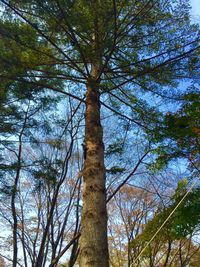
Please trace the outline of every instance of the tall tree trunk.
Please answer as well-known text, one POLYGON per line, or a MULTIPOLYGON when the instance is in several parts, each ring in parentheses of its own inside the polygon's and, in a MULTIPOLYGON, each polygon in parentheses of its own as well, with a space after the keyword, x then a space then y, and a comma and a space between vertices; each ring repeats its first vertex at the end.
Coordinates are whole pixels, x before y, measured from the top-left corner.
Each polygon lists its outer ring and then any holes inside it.
POLYGON ((85 128, 85 143, 86 155, 83 176, 84 181, 83 196, 83 208, 81 226, 80 251, 80 267, 109 267, 108 258, 107 229, 106 193, 105 188, 105 176, 104 155, 103 132, 100 119, 100 104, 99 81, 97 81, 98 73, 98 69, 93 65, 92 67, 91 76, 88 80, 86 98, 85 128))
POLYGON ((18 239, 17 235, 18 229, 18 222, 16 206, 16 200, 18 187, 19 179, 20 179, 22 155, 22 138, 26 127, 26 123, 28 118, 28 114, 29 106, 26 112, 25 111, 25 116, 21 131, 20 132, 18 142, 19 140, 19 144, 17 158, 17 165, 16 174, 13 186, 11 201, 11 205, 13 224, 13 230, 12 228, 13 236, 13 250, 12 267, 16 267, 18 264, 18 245, 17 243, 18 239))

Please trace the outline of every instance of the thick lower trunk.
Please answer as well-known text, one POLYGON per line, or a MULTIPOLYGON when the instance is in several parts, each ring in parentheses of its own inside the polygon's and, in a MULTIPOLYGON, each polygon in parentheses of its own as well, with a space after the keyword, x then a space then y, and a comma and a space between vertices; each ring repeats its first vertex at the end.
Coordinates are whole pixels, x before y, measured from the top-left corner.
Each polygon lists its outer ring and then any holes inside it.
POLYGON ((105 178, 104 155, 104 149, 102 128, 100 120, 100 105, 98 84, 94 81, 88 82, 86 100, 86 111, 85 118, 86 122, 85 135, 85 145, 86 153, 85 164, 83 174, 84 181, 83 196, 83 209, 81 225, 80 252, 80 267, 109 267, 108 258, 107 229, 106 193, 105 190, 105 178))

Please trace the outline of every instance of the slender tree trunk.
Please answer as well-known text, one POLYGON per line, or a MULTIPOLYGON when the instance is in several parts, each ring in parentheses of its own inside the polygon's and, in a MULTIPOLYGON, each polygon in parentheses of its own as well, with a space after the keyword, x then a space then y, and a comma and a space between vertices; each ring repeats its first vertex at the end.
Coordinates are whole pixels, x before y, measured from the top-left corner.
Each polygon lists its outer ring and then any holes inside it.
POLYGON ((96 78, 98 75, 98 70, 94 65, 92 66, 91 77, 88 81, 86 98, 85 131, 85 143, 86 155, 83 176, 84 181, 83 196, 83 208, 81 226, 80 251, 80 267, 109 267, 108 258, 107 229, 106 193, 105 188, 105 177, 104 154, 103 133, 100 118, 100 105, 99 82, 96 78))
POLYGON ((13 221, 13 260, 12 267, 16 267, 17 265, 18 245, 17 247, 17 224, 18 224, 16 208, 15 204, 16 194, 17 187, 19 176, 20 171, 18 168, 13 189, 13 192, 11 200, 11 205, 13 221))
POLYGON ((168 248, 166 257, 165 262, 163 266, 164 267, 166 267, 168 264, 170 254, 172 245, 172 243, 170 239, 168 242, 168 248))
POLYGON ((16 174, 14 182, 12 195, 11 200, 11 205, 13 224, 13 230, 12 228, 13 236, 13 252, 12 267, 16 267, 17 266, 18 256, 18 246, 17 242, 18 240, 17 236, 18 228, 18 221, 16 207, 16 199, 17 193, 21 170, 22 144, 22 137, 24 133, 26 125, 27 120, 27 116, 29 108, 29 106, 26 112, 23 124, 21 131, 19 135, 19 145, 17 157, 17 167, 16 174))

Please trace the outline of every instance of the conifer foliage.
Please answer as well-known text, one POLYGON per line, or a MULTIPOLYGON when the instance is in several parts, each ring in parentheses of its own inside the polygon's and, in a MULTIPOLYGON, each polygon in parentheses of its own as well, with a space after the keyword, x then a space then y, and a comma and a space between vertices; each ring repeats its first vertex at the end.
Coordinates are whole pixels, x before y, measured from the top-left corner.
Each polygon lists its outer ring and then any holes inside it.
MULTIPOLYGON (((85 154, 84 166, 81 173, 83 177, 83 202, 80 235, 79 263, 81 267, 109 267, 107 236, 106 185, 106 172, 104 160, 104 144, 101 111, 103 109, 130 123, 132 127, 139 128, 147 137, 155 142, 161 142, 163 131, 166 137, 166 129, 161 123, 169 126, 169 122, 149 99, 157 97, 164 99, 175 99, 178 103, 184 92, 180 91, 179 83, 187 79, 193 82, 198 75, 199 35, 198 26, 191 24, 189 12, 190 8, 187 0, 144 0, 140 1, 134 0, 94 0, 56 0, 52 1, 28 0, 18 1, 1 0, 0 41, 0 51, 1 107, 2 121, 0 126, 1 136, 10 137, 17 135, 19 139, 18 160, 15 164, 16 176, 12 197, 13 222, 15 241, 13 245, 13 267, 17 265, 17 218, 15 204, 21 165, 21 143, 24 135, 27 139, 35 138, 34 127, 41 127, 41 133, 45 128, 45 133, 51 132, 42 114, 49 114, 56 109, 56 103, 61 99, 68 99, 77 105, 73 110, 80 111, 84 108, 85 129, 83 134, 84 138, 85 154), (41 112, 34 120, 30 120, 34 112, 41 112), (159 130, 152 138, 152 133, 155 129, 159 130)), ((46 233, 41 241, 42 246, 36 258, 34 267, 42 267, 45 261, 44 247, 48 237, 46 233)), ((175 123, 177 128, 186 115, 188 107, 183 105, 181 113, 173 117, 180 122, 175 123)), ((54 254, 51 267, 56 266, 58 257, 54 254)), ((195 126, 190 126, 194 135, 199 133, 195 126)), ((46 223, 46 232, 50 230, 50 224, 46 223)), ((167 133, 171 139, 171 127, 167 133)), ((4 163, 1 167, 5 170, 6 167, 4 163)), ((64 127, 68 122, 62 121, 64 127)), ((53 214, 54 205, 49 216, 53 214)), ((75 118, 72 114, 71 121, 75 118)))

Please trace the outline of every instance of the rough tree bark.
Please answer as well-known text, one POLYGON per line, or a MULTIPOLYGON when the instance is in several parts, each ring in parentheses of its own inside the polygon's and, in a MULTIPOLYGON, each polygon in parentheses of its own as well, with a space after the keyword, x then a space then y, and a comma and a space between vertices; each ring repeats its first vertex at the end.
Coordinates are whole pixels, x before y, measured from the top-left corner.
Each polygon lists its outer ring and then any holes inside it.
POLYGON ((103 132, 100 119, 100 101, 98 73, 98 67, 92 64, 91 76, 88 80, 86 97, 85 130, 85 135, 86 155, 83 176, 84 181, 83 196, 83 209, 81 225, 80 254, 80 267, 109 267, 108 258, 107 229, 106 193, 105 190, 105 176, 104 155, 103 132))

